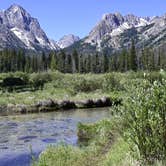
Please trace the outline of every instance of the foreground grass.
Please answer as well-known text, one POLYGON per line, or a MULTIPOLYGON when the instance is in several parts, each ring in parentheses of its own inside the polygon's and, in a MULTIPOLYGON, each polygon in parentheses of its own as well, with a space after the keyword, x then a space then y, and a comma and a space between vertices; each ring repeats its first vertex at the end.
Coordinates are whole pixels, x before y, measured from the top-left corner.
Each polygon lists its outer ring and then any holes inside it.
POLYGON ((109 140, 110 135, 108 130, 112 127, 112 123, 108 120, 104 120, 94 124, 85 125, 81 124, 79 126, 79 133, 81 138, 82 136, 82 139, 87 139, 88 136, 89 140, 87 146, 83 146, 82 148, 78 147, 74 147, 67 145, 60 145, 56 147, 50 147, 44 152, 40 155, 40 158, 38 162, 33 165, 44 166, 66 166, 64 165, 73 166, 85 166, 98 165, 101 161, 103 157, 103 154, 105 154, 105 145, 109 146, 112 141, 113 140, 109 140), (89 133, 91 135, 89 138, 89 133))
POLYGON ((46 151, 41 154, 38 162, 34 163, 35 166, 90 166, 123 166, 132 165, 136 163, 131 156, 130 153, 129 145, 126 143, 122 137, 120 137, 117 131, 117 126, 113 124, 110 120, 103 120, 95 124, 88 125, 84 125, 82 124, 78 126, 81 137, 86 140, 86 145, 88 141, 88 145, 81 147, 74 147, 67 145, 60 145, 56 147, 49 147, 46 151))
POLYGON ((101 165, 106 166, 134 166, 138 165, 138 161, 133 158, 130 151, 130 148, 127 142, 126 143, 122 137, 118 137, 115 143, 116 144, 113 144, 103 161, 102 160, 101 165))

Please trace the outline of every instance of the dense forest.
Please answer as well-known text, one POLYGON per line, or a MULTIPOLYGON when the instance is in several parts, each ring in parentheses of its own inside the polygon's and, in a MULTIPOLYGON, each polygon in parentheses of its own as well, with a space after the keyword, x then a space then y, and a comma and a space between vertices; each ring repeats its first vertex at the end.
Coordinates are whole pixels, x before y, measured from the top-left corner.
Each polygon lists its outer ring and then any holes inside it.
POLYGON ((30 72, 28 73, 35 72, 40 72, 50 70, 57 70, 63 73, 103 73, 115 71, 125 72, 131 70, 136 71, 143 70, 147 70, 152 71, 161 69, 166 69, 165 60, 166 62, 166 53, 163 46, 156 49, 146 48, 142 48, 141 51, 137 51, 134 41, 132 39, 131 46, 128 50, 124 49, 111 55, 106 54, 98 53, 91 55, 83 55, 78 53, 77 50, 73 50, 73 54, 67 54, 62 50, 58 52, 52 51, 49 54, 44 52, 43 51, 41 55, 33 54, 30 56, 26 54, 23 50, 6 49, 0 52, 0 72, 13 72, 17 71, 30 72))

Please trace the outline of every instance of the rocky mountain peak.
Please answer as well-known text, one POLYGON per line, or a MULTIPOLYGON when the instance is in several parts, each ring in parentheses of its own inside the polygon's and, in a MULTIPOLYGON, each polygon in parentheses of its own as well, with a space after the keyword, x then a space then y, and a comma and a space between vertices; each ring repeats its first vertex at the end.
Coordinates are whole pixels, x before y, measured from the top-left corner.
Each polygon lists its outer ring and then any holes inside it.
POLYGON ((6 12, 19 13, 27 13, 25 9, 19 5, 18 4, 14 4, 10 6, 6 11, 6 12))
POLYGON ((120 25, 123 21, 124 20, 122 15, 120 13, 116 12, 117 13, 105 14, 103 15, 102 20, 104 22, 107 24, 109 24, 111 26, 116 26, 120 25))
POLYGON ((30 14, 23 8, 20 6, 16 4, 15 4, 11 6, 4 12, 4 13, 7 20, 5 20, 8 24, 9 28, 17 27, 22 29, 26 29, 29 30, 29 27, 28 27, 32 19, 30 14))
POLYGON ((139 27, 144 26, 149 24, 149 18, 143 18, 136 16, 132 14, 129 14, 125 16, 122 15, 118 12, 114 13, 110 13, 104 14, 101 20, 92 30, 89 34, 88 38, 84 41, 87 43, 94 44, 96 45, 97 43, 100 47, 100 43, 102 39, 105 35, 110 35, 110 34, 114 36, 119 34, 123 32, 128 29, 132 28, 133 27, 139 27))
POLYGON ((76 42, 80 40, 80 38, 79 37, 72 34, 68 34, 70 35, 64 35, 57 43, 58 46, 62 49, 68 47, 76 42))
POLYGON ((2 11, 0 13, 0 24, 2 24, 12 32, 10 33, 14 33, 18 39, 22 41, 25 45, 27 50, 28 49, 36 50, 49 49, 57 49, 58 46, 51 42, 45 33, 40 26, 40 25, 37 19, 32 17, 31 16, 24 8, 19 5, 15 4, 14 4, 7 9, 8 10, 2 11))

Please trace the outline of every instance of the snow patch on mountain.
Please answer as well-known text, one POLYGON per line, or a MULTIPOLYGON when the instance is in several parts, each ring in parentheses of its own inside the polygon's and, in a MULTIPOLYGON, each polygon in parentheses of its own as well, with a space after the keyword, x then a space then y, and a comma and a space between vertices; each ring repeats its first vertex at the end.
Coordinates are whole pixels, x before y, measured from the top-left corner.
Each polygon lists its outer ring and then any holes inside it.
POLYGON ((150 18, 147 17, 147 18, 138 17, 131 14, 125 15, 127 16, 122 16, 119 12, 112 14, 104 14, 101 20, 92 30, 89 34, 85 41, 85 43, 89 43, 92 45, 96 45, 100 46, 100 42, 101 42, 103 37, 107 35, 114 36, 116 36, 122 33, 126 30, 133 28, 136 28, 148 25, 150 24, 150 18))
POLYGON ((29 49, 33 49, 34 51, 34 48, 32 46, 27 33, 24 31, 22 31, 22 30, 15 27, 11 29, 12 32, 26 45, 29 49))
POLYGON ((51 43, 49 39, 45 33, 40 26, 40 25, 37 19, 32 17, 31 16, 27 11, 20 6, 16 4, 13 5, 3 12, 2 10, 0 13, 0 24, 2 24, 17 36, 25 45, 26 46, 25 49, 40 50, 57 50, 58 46, 57 47, 56 43, 51 43))

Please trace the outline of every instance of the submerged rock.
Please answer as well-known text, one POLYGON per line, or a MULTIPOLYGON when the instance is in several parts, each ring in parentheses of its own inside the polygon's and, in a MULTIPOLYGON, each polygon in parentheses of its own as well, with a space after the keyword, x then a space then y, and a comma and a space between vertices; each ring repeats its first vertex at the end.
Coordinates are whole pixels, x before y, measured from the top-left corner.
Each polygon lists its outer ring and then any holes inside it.
POLYGON ((94 100, 90 99, 83 101, 81 101, 77 102, 80 107, 83 108, 90 108, 99 107, 103 107, 112 106, 112 102, 113 103, 111 99, 108 97, 102 97, 104 98, 94 100))
POLYGON ((102 100, 100 99, 98 99, 94 101, 95 108, 96 107, 104 107, 105 106, 102 100))
POLYGON ((62 109, 66 109, 64 110, 68 109, 72 109, 77 108, 77 107, 74 101, 65 100, 65 101, 60 102, 59 107, 62 109))
POLYGON ((94 106, 94 101, 90 99, 87 100, 79 102, 82 107, 85 108, 93 108, 94 106))
POLYGON ((102 100, 104 106, 112 106, 112 100, 108 97, 104 97, 100 100, 102 100))

